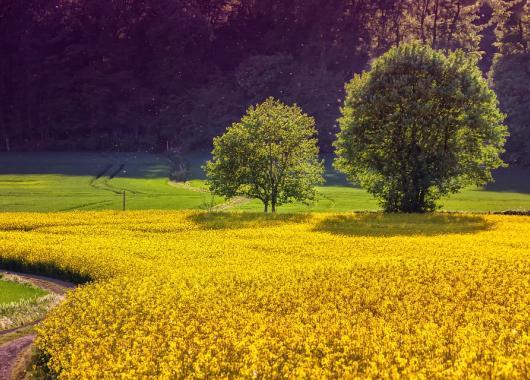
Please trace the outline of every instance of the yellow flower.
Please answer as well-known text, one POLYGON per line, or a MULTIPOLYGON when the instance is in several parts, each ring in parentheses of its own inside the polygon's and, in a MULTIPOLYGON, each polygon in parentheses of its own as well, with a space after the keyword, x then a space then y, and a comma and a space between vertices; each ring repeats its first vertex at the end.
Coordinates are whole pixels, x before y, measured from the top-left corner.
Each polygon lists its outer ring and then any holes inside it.
POLYGON ((513 378, 527 376, 530 362, 530 217, 464 215, 388 216, 365 214, 260 215, 154 211, 150 212, 85 212, 34 214, 24 213, 0 214, 0 265, 91 281, 68 294, 66 301, 52 311, 38 328, 37 346, 49 356, 48 367, 62 379, 197 378, 400 378, 513 378))

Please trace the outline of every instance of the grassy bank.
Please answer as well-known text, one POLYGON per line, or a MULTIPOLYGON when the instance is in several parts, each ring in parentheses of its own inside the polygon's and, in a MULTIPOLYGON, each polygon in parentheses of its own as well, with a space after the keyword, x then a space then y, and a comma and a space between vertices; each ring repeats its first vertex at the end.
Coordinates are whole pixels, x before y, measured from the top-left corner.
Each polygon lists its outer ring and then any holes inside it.
POLYGON ((3 280, 0 275, 0 305, 17 302, 24 300, 35 298, 47 294, 44 290, 31 286, 27 284, 3 280))
MULTIPOLYGON (((126 195, 126 209, 131 210, 158 209, 162 210, 207 209, 223 203, 224 199, 210 195, 204 183, 204 176, 200 167, 208 157, 204 154, 187 154, 185 160, 190 164, 186 183, 170 183, 169 178, 173 163, 167 156, 137 153, 1 153, 0 158, 0 211, 58 211, 81 210, 121 210, 123 206, 123 191, 126 195)), ((441 201, 444 210, 453 211, 483 212, 513 210, 530 210, 530 169, 510 168, 497 170, 494 174, 496 182, 483 188, 470 188, 441 201)), ((331 168, 331 157, 326 157, 326 185, 318 188, 318 201, 310 204, 296 203, 280 207, 279 211, 283 213, 312 212, 333 212, 377 210, 378 204, 368 193, 347 183, 345 179, 331 168)), ((226 204, 221 208, 243 211, 261 211, 262 207, 258 201, 240 200, 226 204)))

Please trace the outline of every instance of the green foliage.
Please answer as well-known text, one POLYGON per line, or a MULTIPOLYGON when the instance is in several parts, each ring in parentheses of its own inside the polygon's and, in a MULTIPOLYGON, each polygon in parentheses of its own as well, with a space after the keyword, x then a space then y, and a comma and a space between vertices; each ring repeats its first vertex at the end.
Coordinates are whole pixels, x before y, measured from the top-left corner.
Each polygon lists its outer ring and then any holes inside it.
MULTIPOLYGON (((248 105, 260 102, 271 95, 288 104, 295 102, 315 118, 321 148, 329 151, 338 113, 336 99, 341 98, 343 82, 365 67, 367 60, 402 42, 418 39, 437 48, 478 50, 485 26, 490 26, 490 16, 484 16, 484 0, 396 0, 374 1, 310 0, 186 0, 72 1, 0 1, 0 47, 0 150, 40 150, 166 151, 167 147, 189 149, 208 147, 213 137, 218 135, 244 112, 248 105)), ((498 17, 506 15, 504 0, 489 0, 502 3, 498 17)), ((513 17, 502 25, 517 26, 513 17)), ((485 47, 488 58, 493 51, 485 47)))
POLYGON ((530 2, 526 0, 515 0, 509 1, 497 0, 493 2, 496 41, 495 45, 498 49, 489 72, 489 78, 492 86, 499 98, 501 108, 507 115, 506 123, 509 127, 510 135, 507 144, 507 151, 506 158, 509 162, 524 165, 530 165, 530 117, 528 111, 530 107, 530 2))
POLYGON ((253 102, 263 100, 263 94, 270 94, 281 90, 290 79, 293 74, 295 67, 293 67, 294 62, 292 56, 281 54, 265 55, 253 56, 239 65, 235 75, 236 83, 243 93, 245 98, 253 102))
POLYGON ((245 196, 262 200, 266 213, 270 203, 272 212, 276 212, 276 206, 294 201, 311 200, 315 198, 315 185, 322 183, 323 164, 318 157, 319 152, 313 118, 303 113, 299 107, 286 105, 270 97, 264 103, 250 108, 240 121, 228 128, 225 134, 214 139, 213 158, 204 166, 211 192, 227 197, 245 196))
POLYGON ((526 53, 521 52, 508 55, 498 55, 495 60, 490 72, 490 78, 491 84, 499 98, 502 111, 507 114, 506 124, 509 126, 510 136, 507 143, 507 159, 511 162, 524 165, 530 165, 530 56, 530 52, 526 53))
POLYGON ((493 11, 492 24, 495 25, 494 31, 496 36, 496 40, 495 44, 498 49, 498 54, 503 55, 508 55, 520 53, 530 53, 530 2, 527 0, 490 0, 493 11))
POLYGON ((374 61, 370 71, 354 77, 346 86, 346 97, 340 121, 340 131, 336 142, 337 154, 336 167, 348 175, 350 180, 358 183, 378 198, 386 211, 422 212, 436 209, 436 200, 445 195, 457 192, 465 186, 473 184, 480 185, 492 180, 491 170, 504 164, 499 156, 502 152, 506 134, 506 126, 502 125, 503 117, 497 106, 497 99, 478 69, 476 56, 469 56, 458 50, 445 55, 426 46, 414 43, 402 45, 389 51, 374 61))

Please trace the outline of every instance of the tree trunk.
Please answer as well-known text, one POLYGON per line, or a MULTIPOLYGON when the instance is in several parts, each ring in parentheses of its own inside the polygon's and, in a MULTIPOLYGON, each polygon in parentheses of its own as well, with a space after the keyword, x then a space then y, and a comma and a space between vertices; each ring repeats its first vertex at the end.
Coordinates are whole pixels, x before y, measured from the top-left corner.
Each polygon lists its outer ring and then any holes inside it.
POLYGON ((460 19, 462 0, 459 0, 457 4, 457 8, 450 29, 449 34, 447 38, 447 46, 444 47, 448 50, 452 45, 453 36, 457 29, 457 25, 460 19))
POLYGON ((432 48, 436 50, 437 44, 437 30, 438 26, 439 8, 439 0, 435 0, 434 14, 433 29, 432 44, 432 48))
POLYGON ((425 22, 430 2, 430 0, 424 0, 420 20, 420 28, 421 40, 424 45, 426 43, 425 26, 425 22))
MULTIPOLYGON (((525 38, 525 33, 524 29, 522 16, 520 16, 518 23, 518 32, 520 36, 520 40, 522 45, 523 45, 523 53, 527 53, 528 48, 528 44, 525 38)), ((520 3, 523 4, 525 3, 520 3)))
POLYGON ((7 114, 5 111, 5 107, 1 107, 4 104, 0 104, 0 129, 2 137, 4 141, 5 150, 8 152, 10 151, 10 141, 8 131, 8 127, 7 114))
POLYGON ((268 202, 263 201, 265 202, 263 202, 264 206, 264 213, 268 213, 268 206, 269 206, 268 202))

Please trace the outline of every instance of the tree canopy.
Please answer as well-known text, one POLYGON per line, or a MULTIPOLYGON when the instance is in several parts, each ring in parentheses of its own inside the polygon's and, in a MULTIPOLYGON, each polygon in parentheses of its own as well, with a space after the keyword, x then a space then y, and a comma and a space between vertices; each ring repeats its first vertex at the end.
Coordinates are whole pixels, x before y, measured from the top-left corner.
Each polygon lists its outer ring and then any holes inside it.
POLYGON ((296 105, 288 106, 272 98, 255 107, 251 106, 241 120, 229 127, 223 135, 214 139, 213 159, 204 166, 211 192, 227 197, 244 196, 261 200, 264 205, 264 211, 268 212, 269 206, 274 214, 278 205, 296 201, 314 200, 316 194, 314 186, 322 183, 323 163, 318 159, 319 150, 315 136, 314 119, 304 113, 296 105))
POLYGON ((524 166, 530 165, 530 51, 496 56, 490 74, 490 78, 492 86, 499 98, 502 111, 506 113, 507 117, 506 122, 510 127, 510 134, 507 144, 507 157, 510 162, 524 166))
POLYGON ((386 211, 422 212, 435 209, 437 201, 441 196, 456 192, 466 185, 475 184, 479 185, 491 180, 491 170, 504 164, 500 158, 507 133, 506 128, 502 123, 504 116, 498 109, 496 96, 482 76, 477 64, 477 57, 459 50, 444 54, 425 45, 414 43, 393 48, 373 62, 370 71, 355 76, 346 86, 346 95, 336 144, 337 154, 336 166, 354 181, 376 196, 386 211))
POLYGON ((507 143, 507 159, 511 162, 523 165, 530 165, 530 33, 530 3, 524 0, 506 1, 499 0, 494 14, 496 39, 497 52, 493 58, 493 63, 489 72, 489 80, 500 101, 501 108, 507 115, 506 122, 510 128, 510 136, 507 143))
POLYGON ((337 129, 336 124, 345 81, 365 69, 371 60, 392 47, 411 40, 418 40, 437 49, 463 48, 468 52, 483 51, 482 70, 487 73, 494 54, 502 49, 521 46, 516 40, 520 34, 528 36, 527 24, 517 22, 524 0, 258 0, 91 0, 0 0, 0 150, 143 150, 162 151, 168 147, 185 149, 210 148, 212 138, 223 132, 227 125, 239 119, 249 105, 259 103, 271 95, 289 105, 295 102, 314 117, 321 149, 329 152, 337 129))

